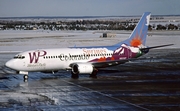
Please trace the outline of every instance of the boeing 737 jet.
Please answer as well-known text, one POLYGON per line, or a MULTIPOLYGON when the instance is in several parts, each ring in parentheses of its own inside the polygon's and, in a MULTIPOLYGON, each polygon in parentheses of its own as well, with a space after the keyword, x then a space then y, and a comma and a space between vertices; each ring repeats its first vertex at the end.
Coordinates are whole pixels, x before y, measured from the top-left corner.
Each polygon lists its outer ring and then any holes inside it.
POLYGON ((149 12, 145 12, 142 16, 140 20, 131 34, 129 38, 123 41, 111 46, 104 46, 82 47, 70 47, 66 48, 46 49, 32 50, 20 53, 14 56, 14 58, 6 62, 5 66, 17 71, 18 71, 19 74, 24 74, 24 79, 27 80, 28 78, 28 72, 38 71, 43 72, 51 72, 53 73, 59 70, 71 70, 72 78, 78 78, 80 73, 81 74, 90 74, 90 76, 96 76, 97 73, 99 68, 103 68, 116 65, 122 64, 139 57, 147 53, 148 53, 149 49, 167 46, 173 45, 171 44, 158 46, 150 47, 145 46, 147 33, 150 20, 150 17, 151 13, 149 12))

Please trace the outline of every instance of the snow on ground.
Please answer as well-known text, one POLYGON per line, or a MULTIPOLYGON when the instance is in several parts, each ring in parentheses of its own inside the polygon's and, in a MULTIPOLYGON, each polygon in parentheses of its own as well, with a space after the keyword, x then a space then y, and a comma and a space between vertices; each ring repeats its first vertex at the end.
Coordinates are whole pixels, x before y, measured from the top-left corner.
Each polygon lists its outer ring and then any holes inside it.
MULTIPOLYGON (((0 31, 0 51, 22 51, 34 49, 51 48, 71 47, 74 46, 97 46, 112 45, 124 40, 128 38, 131 32, 127 33, 127 31, 114 31, 118 33, 116 33, 116 37, 108 38, 100 38, 101 35, 102 37, 102 32, 106 32, 104 31, 55 31, 35 30, 30 30, 32 31, 26 30, 7 30, 3 31, 0 31)), ((162 33, 155 34, 147 37, 147 44, 148 46, 152 46, 166 44, 176 44, 168 48, 180 48, 180 44, 179 43, 180 39, 180 35, 179 33, 175 34, 167 34, 167 31, 164 35, 162 31, 162 33)))

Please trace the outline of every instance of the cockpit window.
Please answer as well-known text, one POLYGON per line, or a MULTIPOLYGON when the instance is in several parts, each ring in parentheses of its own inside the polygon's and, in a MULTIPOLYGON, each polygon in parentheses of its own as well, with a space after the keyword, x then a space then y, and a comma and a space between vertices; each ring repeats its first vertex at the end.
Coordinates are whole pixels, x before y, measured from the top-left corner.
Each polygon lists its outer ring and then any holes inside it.
POLYGON ((13 59, 24 59, 26 57, 21 55, 17 55, 13 57, 15 58, 13 59))

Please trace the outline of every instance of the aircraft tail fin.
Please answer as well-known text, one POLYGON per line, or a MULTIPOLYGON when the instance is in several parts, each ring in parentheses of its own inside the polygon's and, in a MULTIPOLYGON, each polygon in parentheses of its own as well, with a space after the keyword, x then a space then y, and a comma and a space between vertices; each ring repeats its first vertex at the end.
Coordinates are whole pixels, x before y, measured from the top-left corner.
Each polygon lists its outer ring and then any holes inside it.
POLYGON ((130 46, 137 47, 142 45, 145 46, 147 33, 149 24, 150 18, 151 13, 149 12, 145 12, 142 16, 140 20, 136 26, 128 39, 124 41, 117 44, 115 44, 119 46, 124 43, 125 44, 130 46))

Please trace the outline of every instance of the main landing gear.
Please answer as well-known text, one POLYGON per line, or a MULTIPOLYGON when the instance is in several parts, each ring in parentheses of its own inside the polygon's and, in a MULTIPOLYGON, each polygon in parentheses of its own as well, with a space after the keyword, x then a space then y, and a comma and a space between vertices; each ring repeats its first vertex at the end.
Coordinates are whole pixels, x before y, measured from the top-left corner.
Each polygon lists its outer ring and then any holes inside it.
POLYGON ((92 78, 97 78, 97 74, 98 70, 96 69, 94 69, 92 73, 91 73, 89 77, 92 78))
MULTIPOLYGON (((91 78, 97 78, 97 74, 98 70, 96 69, 92 70, 94 71, 88 76, 91 78)), ((80 78, 79 77, 79 72, 77 73, 73 73, 73 71, 71 71, 71 78, 76 79, 80 78)))
POLYGON ((76 79, 80 78, 79 77, 79 73, 73 73, 73 71, 71 71, 71 78, 76 79))

